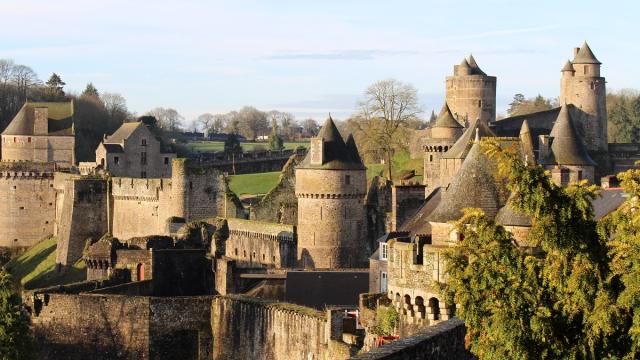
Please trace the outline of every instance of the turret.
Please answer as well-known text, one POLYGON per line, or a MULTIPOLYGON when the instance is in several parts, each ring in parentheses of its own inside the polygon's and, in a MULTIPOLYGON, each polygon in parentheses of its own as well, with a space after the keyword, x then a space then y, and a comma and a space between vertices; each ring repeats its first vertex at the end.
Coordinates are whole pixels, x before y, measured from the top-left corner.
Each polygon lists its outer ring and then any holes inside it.
POLYGON ((298 200, 298 262, 301 267, 310 268, 346 268, 363 266, 369 253, 366 238, 366 216, 364 204, 364 197, 366 193, 366 169, 359 156, 355 140, 350 136, 345 144, 331 117, 325 123, 318 136, 311 140, 311 147, 307 156, 296 169, 296 178, 295 193, 298 200))
POLYGON ((446 78, 446 101, 457 121, 461 123, 465 123, 480 119, 487 122, 495 120, 496 106, 496 77, 487 75, 478 65, 474 57, 471 54, 468 59, 465 57, 459 65, 455 65, 453 75, 446 78))

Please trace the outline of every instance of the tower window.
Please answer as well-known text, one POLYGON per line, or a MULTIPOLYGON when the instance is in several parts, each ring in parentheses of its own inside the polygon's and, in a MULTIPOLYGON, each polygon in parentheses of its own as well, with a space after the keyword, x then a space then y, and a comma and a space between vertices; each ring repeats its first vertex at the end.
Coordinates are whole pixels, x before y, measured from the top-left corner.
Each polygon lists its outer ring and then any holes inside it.
POLYGON ((168 157, 164 157, 164 164, 167 165, 169 164, 169 159, 168 157))
POLYGON ((346 185, 350 185, 351 183, 351 179, 350 175, 345 175, 345 183, 346 185))
POLYGON ((142 146, 146 146, 147 144, 147 143, 146 139, 141 139, 141 144, 142 146))
POLYGON ((482 100, 478 100, 477 102, 477 106, 480 108, 482 105, 482 100))
POLYGON ((433 155, 430 154, 429 157, 429 161, 432 162, 433 162, 433 155))
POLYGON ((114 158, 114 164, 117 165, 119 164, 119 158, 120 157, 116 156, 114 158))
POLYGON ((146 165, 147 163, 147 153, 145 152, 141 152, 141 165, 146 165))
POLYGON ((585 76, 587 74, 589 74, 588 66, 586 64, 584 67, 584 72, 585 76))
POLYGON ((577 172, 577 176, 578 180, 579 181, 583 179, 583 174, 582 170, 578 170, 577 172))

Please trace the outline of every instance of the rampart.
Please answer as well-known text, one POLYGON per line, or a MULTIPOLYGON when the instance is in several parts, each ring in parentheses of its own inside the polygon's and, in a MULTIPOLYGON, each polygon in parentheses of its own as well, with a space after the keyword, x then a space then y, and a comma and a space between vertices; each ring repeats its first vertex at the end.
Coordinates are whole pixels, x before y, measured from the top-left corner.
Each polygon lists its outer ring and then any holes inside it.
POLYGON ((464 323, 461 319, 454 318, 425 329, 412 336, 401 339, 359 355, 350 358, 353 360, 401 360, 418 359, 441 360, 457 359, 460 360, 473 359, 472 354, 465 349, 465 328, 464 323))
POLYGON ((240 296, 219 296, 212 301, 211 322, 213 337, 213 359, 267 359, 271 360, 322 359, 347 359, 351 352, 350 346, 342 342, 342 312, 329 310, 324 313, 310 308, 240 296))
POLYGON ((239 219, 227 219, 229 234, 225 247, 225 254, 228 258, 236 260, 236 267, 260 267, 260 266, 281 268, 288 267, 293 267, 295 264, 297 238, 296 227, 292 225, 287 225, 239 219))
POLYGON ((297 210, 298 206, 297 199, 295 195, 295 166, 299 164, 305 157, 297 154, 290 157, 282 169, 278 184, 261 199, 260 202, 251 208, 251 219, 265 221, 287 224, 297 225, 297 210))
POLYGON ((54 233, 54 228, 56 193, 54 186, 55 163, 7 162, 0 162, 0 214, 0 246, 7 247, 28 247, 34 245, 43 238, 54 233))
MULTIPOLYGON (((176 297, 135 296, 111 294, 108 287, 95 293, 74 293, 58 292, 53 289, 49 292, 40 291, 38 295, 40 302, 39 310, 33 309, 32 320, 39 359, 211 359, 210 309, 212 296, 176 297)), ((116 293, 123 289, 115 289, 116 293)))
POLYGON ((199 153, 197 159, 201 165, 214 168, 222 172, 233 174, 242 174, 268 172, 281 171, 291 156, 296 155, 303 157, 306 153, 306 149, 302 148, 296 149, 287 149, 279 151, 256 151, 246 152, 235 157, 225 155, 224 152, 206 153, 199 153))

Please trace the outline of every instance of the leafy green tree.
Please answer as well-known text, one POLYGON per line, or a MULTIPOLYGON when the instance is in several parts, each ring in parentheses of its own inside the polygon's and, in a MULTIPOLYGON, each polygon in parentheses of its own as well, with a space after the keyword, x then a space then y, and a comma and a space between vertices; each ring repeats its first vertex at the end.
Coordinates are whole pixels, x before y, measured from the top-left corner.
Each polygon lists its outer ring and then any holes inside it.
POLYGON ((32 341, 29 323, 29 317, 24 311, 20 297, 13 292, 13 285, 9 274, 3 268, 0 272, 0 357, 3 359, 16 360, 32 358, 32 341))
POLYGON ((631 143, 636 143, 640 141, 640 96, 630 91, 626 91, 613 94, 608 94, 607 98, 608 116, 608 121, 612 128, 610 138, 612 142, 631 143))
POLYGON ((243 151, 239 138, 238 134, 239 128, 238 130, 239 125, 237 120, 232 120, 230 125, 231 127, 231 132, 228 134, 224 144, 224 151, 227 156, 234 156, 242 153, 243 151))
POLYGON ((527 167, 514 149, 502 149, 496 141, 484 141, 482 147, 487 153, 498 161, 499 175, 506 178, 513 195, 509 205, 516 210, 532 217, 533 223, 527 241, 538 250, 532 253, 519 249, 511 234, 488 218, 478 209, 469 209, 455 225, 463 239, 446 254, 448 279, 443 286, 448 302, 460 304, 457 315, 465 320, 470 350, 483 359, 576 359, 635 358, 638 354, 631 350, 632 338, 629 327, 632 317, 629 308, 615 307, 622 284, 611 270, 608 237, 603 235, 593 218, 592 199, 596 196, 596 188, 583 181, 564 188, 556 186, 541 167, 527 167))
POLYGON ((269 149, 273 151, 279 151, 283 149, 284 149, 283 141, 281 137, 279 136, 278 131, 278 127, 276 119, 272 119, 272 128, 271 133, 269 137, 269 149))

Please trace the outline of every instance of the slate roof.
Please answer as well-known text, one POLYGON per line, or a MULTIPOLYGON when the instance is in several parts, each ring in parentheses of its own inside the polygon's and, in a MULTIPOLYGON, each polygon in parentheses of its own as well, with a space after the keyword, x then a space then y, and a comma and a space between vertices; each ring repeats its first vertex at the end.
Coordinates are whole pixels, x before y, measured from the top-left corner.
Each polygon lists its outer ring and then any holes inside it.
POLYGON ((579 50, 575 57, 573 61, 574 64, 602 64, 597 59, 588 45, 585 40, 582 46, 579 50))
POLYGON ((494 177, 496 164, 481 151, 479 143, 475 142, 471 148, 459 171, 448 188, 444 191, 440 203, 427 219, 429 221, 443 223, 459 219, 463 214, 463 208, 480 208, 484 210, 488 217, 493 218, 501 207, 506 203, 506 186, 494 177))
POLYGON ((519 136, 521 147, 522 152, 524 159, 528 165, 535 165, 535 156, 534 147, 533 143, 530 129, 528 125, 528 121, 525 119, 522 124, 519 136))
POLYGON ((592 203, 594 211, 594 219, 599 220, 620 207, 624 201, 628 199, 628 195, 620 188, 611 188, 607 189, 604 189, 599 192, 599 196, 592 200, 592 203))
POLYGON ((550 155, 545 159, 541 159, 541 164, 552 165, 573 165, 596 166, 596 164, 589 155, 581 139, 576 130, 567 105, 563 105, 550 134, 553 138, 552 142, 550 155))
POLYGON ((434 123, 431 127, 434 128, 463 128, 463 126, 456 120, 452 114, 450 109, 446 101, 434 123))
POLYGON ((505 226, 509 226, 532 227, 532 220, 530 216, 522 213, 512 207, 509 203, 515 194, 512 193, 509 198, 506 205, 501 208, 498 212, 495 218, 495 222, 505 226))
POLYGON ((476 129, 478 129, 478 136, 481 138, 495 136, 494 132, 489 127, 486 122, 476 119, 471 124, 449 150, 441 156, 443 158, 456 159, 462 159, 466 157, 472 145, 472 142, 476 135, 476 129))
POLYGON ((567 61, 563 67, 561 71, 563 72, 566 71, 570 71, 574 72, 575 70, 570 60, 567 60, 567 61))
POLYGON ((123 144, 124 140, 130 137, 133 133, 139 126, 143 126, 143 122, 128 122, 122 124, 114 133, 106 138, 104 142, 106 144, 123 144))
POLYGON ((474 75, 485 75, 486 77, 486 73, 481 70, 478 65, 472 54, 469 55, 468 63, 471 69, 471 74, 474 75))
POLYGON ((16 115, 12 121, 2 133, 4 135, 34 135, 34 118, 33 109, 44 107, 48 108, 48 135, 55 136, 74 136, 73 121, 74 109, 72 100, 67 102, 26 102, 16 115))
POLYGON ((104 146, 108 153, 120 153, 125 152, 120 144, 114 144, 106 143, 108 144, 103 143, 102 145, 104 146))
POLYGON ((304 160, 300 163, 299 168, 311 168, 331 170, 364 170, 366 169, 360 157, 354 139, 348 140, 348 146, 344 141, 333 120, 330 116, 326 121, 319 133, 318 137, 322 138, 324 142, 323 151, 323 165, 317 165, 311 164, 311 151, 308 152, 304 160))
POLYGON ((404 222, 400 227, 400 231, 408 232, 412 235, 418 235, 431 234, 431 228, 427 219, 440 203, 442 198, 442 189, 438 187, 425 199, 425 202, 419 210, 411 217, 404 222))

